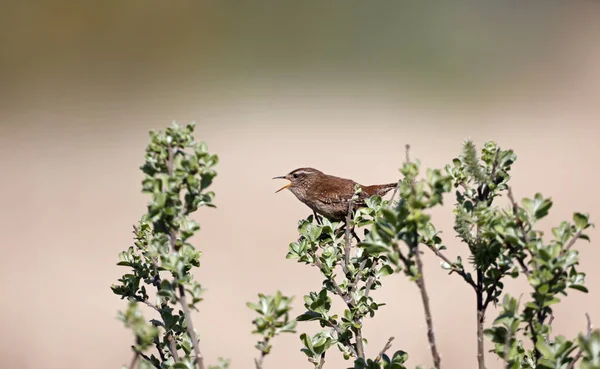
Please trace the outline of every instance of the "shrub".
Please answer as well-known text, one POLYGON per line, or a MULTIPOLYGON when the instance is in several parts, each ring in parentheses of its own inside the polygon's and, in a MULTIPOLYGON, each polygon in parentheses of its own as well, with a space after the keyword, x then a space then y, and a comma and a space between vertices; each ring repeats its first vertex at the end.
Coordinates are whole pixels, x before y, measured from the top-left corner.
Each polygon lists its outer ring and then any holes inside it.
MULTIPOLYGON (((259 352, 254 366, 262 369, 265 357, 272 351, 273 338, 282 333, 294 333, 298 322, 317 322, 323 329, 314 335, 300 334, 301 350, 316 368, 325 366, 325 353, 336 346, 352 368, 406 368, 407 353, 400 349, 390 354, 393 336, 375 356, 366 353, 362 329, 385 303, 375 301, 369 292, 382 287, 387 276, 401 272, 415 283, 421 294, 434 368, 442 368, 442 361, 436 342, 421 256, 422 252, 431 252, 440 258, 441 267, 465 282, 474 293, 477 335, 472 342, 477 345, 477 368, 484 369, 485 337, 493 344, 491 350, 510 368, 600 368, 600 332, 592 330, 589 315, 587 331, 573 338, 552 335, 553 307, 571 290, 587 292, 584 281, 585 274, 578 269, 578 253, 574 246, 579 239, 589 240, 585 232, 592 225, 587 214, 575 213, 571 221, 560 222, 547 237, 536 225, 551 210, 552 200, 538 193, 517 203, 513 197, 510 185, 510 171, 517 158, 513 151, 501 149, 495 142, 486 142, 480 154, 472 141, 466 141, 459 156, 443 169, 426 169, 422 177, 420 163, 410 159, 408 146, 401 170, 402 178, 389 201, 374 195, 355 211, 349 211, 345 222, 333 222, 318 215, 299 220, 299 239, 289 244, 288 258, 315 268, 323 277, 322 285, 304 296, 304 312, 293 320, 289 316, 293 299, 278 291, 273 295, 258 294, 258 303, 247 304, 258 314, 253 333, 262 336, 256 346, 259 352), (446 244, 430 218, 429 209, 443 205, 450 191, 454 193, 455 235, 467 246, 468 254, 451 261, 445 254, 446 244), (526 278, 531 290, 527 298, 517 300, 503 290, 506 278, 526 278), (500 315, 486 328, 484 323, 489 304, 501 304, 500 315), (341 299, 345 305, 342 311, 332 311, 332 299, 341 299), (355 241, 350 234, 356 228, 364 234, 355 241), (508 199, 509 206, 496 205, 500 196, 508 199)), ((175 124, 162 132, 151 132, 142 171, 145 175, 141 190, 151 196, 146 213, 134 228, 134 244, 120 254, 118 264, 130 269, 111 287, 114 293, 129 301, 129 307, 118 316, 134 333, 133 358, 129 368, 206 368, 197 333, 193 327, 191 312, 202 299, 202 288, 190 272, 199 265, 201 253, 189 242, 200 226, 189 216, 201 207, 213 207, 214 193, 207 191, 216 175, 217 156, 209 153, 205 144, 193 139, 194 124, 183 127, 175 124), (139 309, 139 304, 148 305, 154 312, 155 318, 148 320, 139 309)), ((228 361, 219 358, 217 368, 227 368, 228 361)))

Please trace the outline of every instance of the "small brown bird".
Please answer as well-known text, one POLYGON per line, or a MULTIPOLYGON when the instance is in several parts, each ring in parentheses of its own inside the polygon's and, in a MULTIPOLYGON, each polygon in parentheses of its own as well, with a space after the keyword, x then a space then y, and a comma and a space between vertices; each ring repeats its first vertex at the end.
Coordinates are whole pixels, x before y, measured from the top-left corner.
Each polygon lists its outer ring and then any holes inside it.
MULTIPOLYGON (((284 176, 275 177, 272 179, 286 179, 291 181, 275 193, 287 188, 302 202, 312 209, 314 212, 322 215, 333 221, 340 221, 344 220, 348 212, 348 207, 350 200, 354 194, 354 188, 356 183, 352 180, 328 175, 318 170, 311 168, 298 168, 284 176)), ((355 209, 364 204, 364 200, 375 195, 383 196, 396 187, 398 183, 390 183, 388 184, 365 186, 359 185, 363 191, 358 194, 358 198, 355 202, 353 208, 355 209)))

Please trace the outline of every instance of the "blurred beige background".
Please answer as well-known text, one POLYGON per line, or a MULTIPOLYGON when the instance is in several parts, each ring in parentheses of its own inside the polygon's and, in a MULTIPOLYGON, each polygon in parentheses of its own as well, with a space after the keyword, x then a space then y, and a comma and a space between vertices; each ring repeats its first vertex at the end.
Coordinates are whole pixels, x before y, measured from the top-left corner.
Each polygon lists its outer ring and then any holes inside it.
MULTIPOLYGON (((197 276, 206 289, 205 299, 194 319, 201 336, 201 348, 210 364, 220 357, 231 358, 232 369, 253 367, 255 337, 250 334, 253 313, 244 305, 260 292, 271 293, 278 289, 297 297, 294 314, 302 313, 302 295, 318 288, 321 281, 315 270, 285 259, 288 243, 296 239, 296 221, 310 212, 288 192, 273 194, 280 184, 270 179, 304 165, 369 184, 397 180, 406 142, 425 166, 440 167, 456 156, 464 139, 471 136, 480 147, 489 138, 515 150, 519 158, 513 170, 514 193, 519 198, 540 192, 556 201, 550 216, 542 223, 546 230, 577 211, 589 212, 596 223, 600 215, 600 200, 597 194, 600 80, 599 9, 594 4, 548 5, 458 3, 452 6, 339 4, 319 5, 304 1, 296 4, 138 1, 104 2, 8 2, 0 3, 0 189, 5 201, 0 214, 3 302, 0 306, 0 366, 6 368, 116 368, 130 361, 132 336, 116 319, 116 311, 126 306, 108 288, 126 269, 115 266, 119 251, 131 245, 131 227, 145 210, 146 197, 140 194, 140 166, 149 129, 161 129, 172 121, 197 121, 197 133, 221 159, 214 187, 218 209, 204 209, 197 215, 203 229, 194 242, 204 253, 197 276)), ((434 322, 445 369, 476 367, 474 295, 457 277, 446 277, 435 258, 426 252, 426 282, 431 295, 434 322)), ((388 304, 365 327, 369 355, 375 356, 390 335, 397 337, 392 348, 409 352, 409 366, 431 365, 418 290, 401 275, 390 276, 375 297, 388 304)), ((556 310, 555 332, 571 337, 585 328, 585 311, 600 325, 600 277, 597 232, 591 230, 592 244, 578 243, 591 294, 571 293, 556 310)), ((308 368, 297 334, 279 338, 265 368, 308 368)), ((434 212, 451 255, 466 254, 466 248, 453 237, 450 207, 434 212)), ((509 282, 506 290, 526 298, 525 284, 509 282)), ((338 358, 333 350, 325 367, 342 368, 349 364, 338 358)), ((500 361, 488 354, 488 368, 501 368, 500 361)), ((316 325, 299 324, 299 331, 315 332, 316 325)))

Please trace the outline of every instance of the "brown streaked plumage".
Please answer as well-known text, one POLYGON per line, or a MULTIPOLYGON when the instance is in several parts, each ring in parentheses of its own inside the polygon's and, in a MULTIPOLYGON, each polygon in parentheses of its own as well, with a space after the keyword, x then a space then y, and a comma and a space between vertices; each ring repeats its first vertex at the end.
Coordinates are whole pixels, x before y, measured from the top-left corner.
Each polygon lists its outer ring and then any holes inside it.
MULTIPOLYGON (((278 192, 287 188, 301 201, 317 213, 324 216, 333 221, 339 221, 344 220, 348 211, 348 205, 350 200, 354 194, 355 181, 326 174, 314 168, 298 168, 284 176, 274 177, 274 179, 286 179, 291 182, 277 191, 278 192)), ((364 203, 365 199, 375 195, 383 196, 396 187, 398 183, 388 183, 390 184, 374 185, 369 186, 359 185, 363 191, 358 195, 358 199, 353 207, 356 208, 364 203)))

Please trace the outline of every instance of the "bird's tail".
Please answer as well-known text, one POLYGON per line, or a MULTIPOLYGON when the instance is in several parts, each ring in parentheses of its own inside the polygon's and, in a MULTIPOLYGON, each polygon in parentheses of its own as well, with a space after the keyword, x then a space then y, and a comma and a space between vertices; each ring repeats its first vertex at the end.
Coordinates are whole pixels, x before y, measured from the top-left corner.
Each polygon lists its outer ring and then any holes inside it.
POLYGON ((388 192, 396 188, 398 184, 396 181, 395 183, 391 183, 379 185, 375 185, 369 186, 365 188, 365 192, 366 192, 371 196, 375 195, 382 196, 386 195, 388 192))

